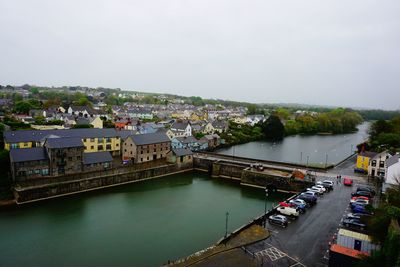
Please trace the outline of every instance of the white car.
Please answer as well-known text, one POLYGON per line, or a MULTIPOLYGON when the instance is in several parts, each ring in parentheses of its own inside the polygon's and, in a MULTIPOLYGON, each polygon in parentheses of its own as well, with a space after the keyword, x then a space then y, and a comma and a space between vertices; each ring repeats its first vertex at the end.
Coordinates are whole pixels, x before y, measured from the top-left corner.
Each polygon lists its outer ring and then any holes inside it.
POLYGON ((326 192, 326 188, 324 186, 320 185, 316 185, 311 188, 317 187, 315 188, 319 188, 325 193, 326 192))
POLYGON ((323 193, 323 192, 320 188, 310 187, 312 188, 307 188, 308 193, 309 192, 313 192, 317 194, 318 195, 322 195, 323 193))
POLYGON ((334 186, 334 182, 330 180, 324 180, 323 183, 327 183, 331 185, 332 186, 334 186))
POLYGON ((284 215, 295 217, 298 217, 300 213, 299 213, 298 209, 290 207, 287 207, 279 206, 277 209, 278 212, 284 215))
POLYGON ((301 195, 305 195, 317 197, 318 193, 317 195, 317 192, 311 191, 307 191, 302 193, 301 194, 301 195))

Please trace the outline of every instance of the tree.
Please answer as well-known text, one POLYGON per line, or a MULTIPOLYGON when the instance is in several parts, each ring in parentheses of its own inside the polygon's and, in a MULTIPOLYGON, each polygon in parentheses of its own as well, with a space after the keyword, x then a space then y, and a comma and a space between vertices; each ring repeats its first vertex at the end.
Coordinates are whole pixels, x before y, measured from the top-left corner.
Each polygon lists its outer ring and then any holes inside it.
POLYGON ((20 114, 28 114, 30 109, 32 109, 33 108, 31 104, 28 102, 24 101, 20 101, 15 104, 15 111, 20 114))
POLYGON ((281 121, 279 117, 275 115, 271 115, 262 125, 263 125, 263 131, 266 139, 271 141, 282 140, 284 136, 284 126, 281 121))

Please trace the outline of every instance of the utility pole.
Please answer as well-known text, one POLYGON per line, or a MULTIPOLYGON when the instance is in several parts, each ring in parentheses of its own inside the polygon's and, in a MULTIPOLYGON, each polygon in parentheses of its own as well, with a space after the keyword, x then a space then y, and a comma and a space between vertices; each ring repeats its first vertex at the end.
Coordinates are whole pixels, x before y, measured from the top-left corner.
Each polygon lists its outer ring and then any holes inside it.
POLYGON ((307 156, 307 161, 306 168, 308 169, 309 160, 309 156, 307 156))
POLYGON ((328 161, 328 154, 326 154, 325 169, 327 167, 328 161))
POLYGON ((225 234, 225 239, 227 237, 228 233, 228 220, 229 212, 226 212, 226 223, 225 227, 226 225, 225 229, 226 227, 225 231, 226 229, 225 234))
POLYGON ((269 194, 268 194, 269 192, 267 187, 266 186, 265 193, 266 193, 265 198, 264 217, 264 227, 266 226, 266 222, 267 218, 266 219, 267 207, 267 199, 269 194))

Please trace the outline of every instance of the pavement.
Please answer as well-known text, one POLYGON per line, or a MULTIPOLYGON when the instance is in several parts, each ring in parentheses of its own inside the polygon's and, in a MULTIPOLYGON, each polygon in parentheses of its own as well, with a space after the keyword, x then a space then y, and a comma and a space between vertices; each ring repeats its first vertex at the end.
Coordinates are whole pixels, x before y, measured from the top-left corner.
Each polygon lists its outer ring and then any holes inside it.
POLYGON ((352 175, 348 175, 354 166, 353 157, 341 165, 334 169, 329 173, 317 173, 317 180, 323 180, 328 177, 335 182, 334 190, 326 193, 318 199, 318 204, 309 209, 297 219, 290 221, 288 227, 284 228, 279 226, 267 223, 266 228, 271 232, 271 237, 263 241, 245 247, 245 249, 260 265, 264 263, 268 266, 328 266, 328 254, 330 243, 341 226, 340 224, 343 217, 350 212, 349 207, 349 203, 351 196, 351 192, 359 185, 370 184, 366 177, 361 177, 352 175), (336 183, 336 177, 339 173, 347 176, 353 178, 354 183, 351 187, 336 183))

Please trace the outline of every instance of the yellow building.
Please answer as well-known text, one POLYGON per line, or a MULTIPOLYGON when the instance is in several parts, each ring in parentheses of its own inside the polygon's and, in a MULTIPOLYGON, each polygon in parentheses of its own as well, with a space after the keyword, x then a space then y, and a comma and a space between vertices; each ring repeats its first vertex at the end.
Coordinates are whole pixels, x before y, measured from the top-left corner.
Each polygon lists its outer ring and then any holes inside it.
POLYGON ((369 152, 365 151, 366 152, 360 152, 357 156, 356 167, 354 170, 355 172, 368 173, 368 171, 369 161, 378 153, 373 152, 369 152))
POLYGON ((128 130, 104 129, 86 128, 84 129, 76 129, 54 130, 40 130, 18 131, 8 131, 4 132, 4 139, 5 149, 8 150, 18 148, 42 147, 46 139, 51 138, 81 137, 85 148, 84 152, 93 152, 108 151, 114 156, 121 155, 121 140, 134 133, 128 130))

